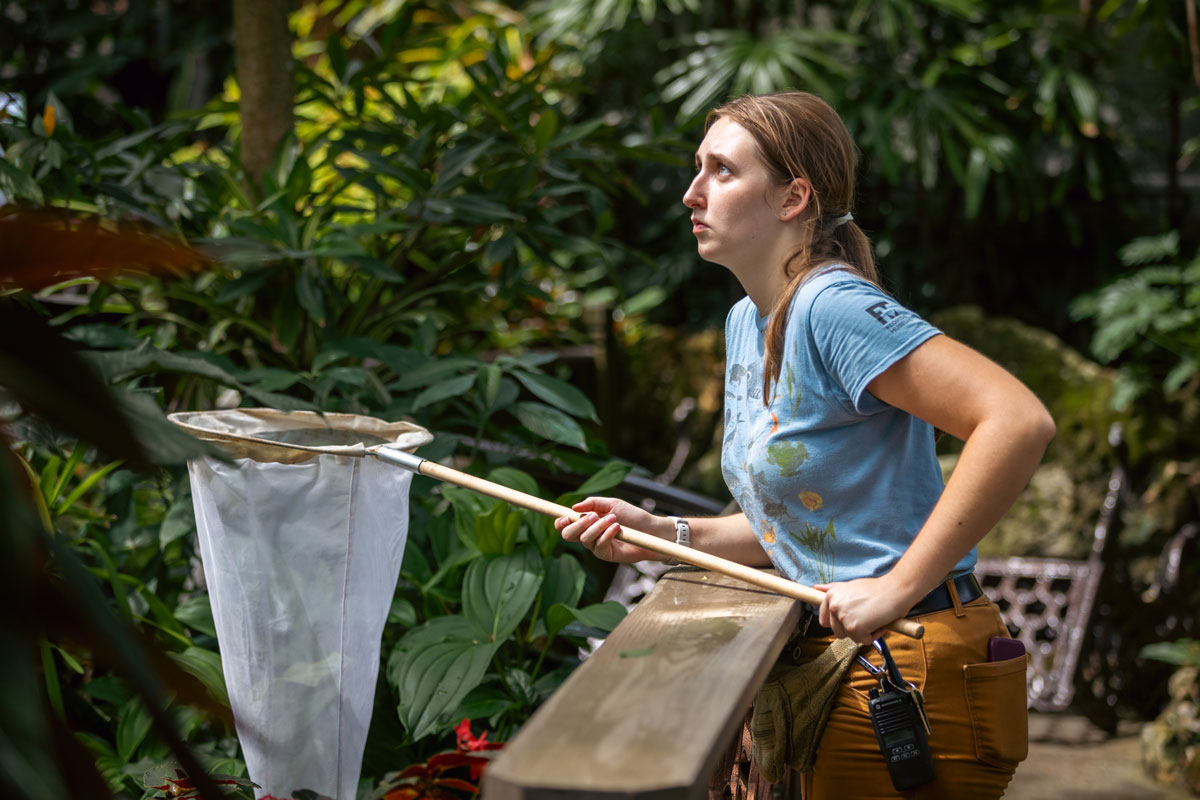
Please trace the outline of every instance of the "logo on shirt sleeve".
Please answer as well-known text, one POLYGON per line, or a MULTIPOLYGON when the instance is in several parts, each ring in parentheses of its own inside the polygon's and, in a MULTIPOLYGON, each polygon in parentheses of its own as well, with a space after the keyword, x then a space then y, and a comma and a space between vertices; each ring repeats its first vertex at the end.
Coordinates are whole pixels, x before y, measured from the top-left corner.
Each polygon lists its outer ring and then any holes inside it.
POLYGON ((865 311, 889 331, 894 331, 903 325, 907 318, 906 311, 904 307, 892 302, 884 300, 867 307, 865 311))

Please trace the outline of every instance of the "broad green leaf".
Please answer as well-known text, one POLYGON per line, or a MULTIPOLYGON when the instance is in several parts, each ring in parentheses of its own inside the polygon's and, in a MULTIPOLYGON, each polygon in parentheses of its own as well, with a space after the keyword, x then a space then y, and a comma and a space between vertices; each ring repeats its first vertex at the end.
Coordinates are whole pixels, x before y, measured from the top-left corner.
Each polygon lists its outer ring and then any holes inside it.
POLYGON ((548 557, 555 551, 561 538, 561 534, 554 526, 551 518, 547 516, 533 512, 525 512, 530 534, 530 538, 535 544, 543 557, 548 557))
POLYGON ((1200 641, 1186 638, 1170 642, 1157 642, 1144 646, 1139 653, 1140 657, 1182 666, 1200 666, 1200 641))
POLYGON ((478 635, 464 618, 459 616, 436 617, 402 637, 388 659, 387 677, 399 694, 398 714, 402 723, 415 741, 431 734, 444 732, 449 722, 447 715, 458 707, 467 694, 481 682, 494 654, 502 642, 490 642, 478 635))
POLYGON ((325 301, 321 290, 319 273, 314 269, 303 268, 296 274, 295 290, 296 296, 300 304, 312 319, 320 326, 324 325, 326 314, 325 301))
POLYGON ((513 405, 512 411, 522 425, 532 432, 546 439, 587 451, 586 443, 582 429, 574 420, 556 409, 539 403, 522 402, 513 405))
POLYGON ((197 678, 203 683, 213 697, 225 706, 230 705, 220 657, 218 653, 198 647, 192 646, 180 653, 168 653, 169 657, 183 669, 197 678))
POLYGON ((180 485, 177 495, 165 515, 159 531, 159 545, 164 548, 176 540, 193 533, 196 529, 193 501, 190 490, 190 483, 184 480, 180 485))
POLYGON ((544 152, 557 132, 558 128, 558 116, 552 108, 547 108, 541 114, 534 128, 534 136, 535 148, 538 153, 544 152))
POLYGON ((90 352, 83 355, 109 382, 116 382, 147 372, 158 370, 197 375, 237 388, 269 407, 285 410, 313 410, 311 405, 287 396, 259 390, 240 381, 238 377, 216 363, 214 357, 198 353, 185 353, 166 351, 147 346, 134 351, 90 352))
MULTIPOLYGON (((118 757, 108 741, 95 734, 87 732, 75 732, 74 737, 91 755, 101 776, 111 786, 119 783, 124 779, 126 763, 118 757)), ((62 768, 55 764, 55 773, 62 768)), ((65 793, 59 797, 67 797, 65 793)), ((50 777, 58 778, 56 774, 50 777)))
POLYGON ((481 396, 483 400, 484 408, 490 411, 494 409, 499 393, 502 376, 502 371, 496 364, 479 367, 477 379, 479 384, 481 396))
POLYGON ((543 567, 540 554, 532 546, 524 545, 509 555, 484 557, 475 561, 468 567, 463 584, 463 613, 478 635, 482 635, 487 641, 502 642, 514 632, 534 602, 543 580, 543 567))
POLYGON ((1072 71, 1065 74, 1068 89, 1071 95, 1079 117, 1079 123, 1083 124, 1090 123, 1094 125, 1098 119, 1099 101, 1099 96, 1094 85, 1084 75, 1072 71))
POLYGON ((571 623, 577 621, 588 627, 607 633, 612 631, 626 616, 626 609, 619 603, 612 600, 579 609, 560 603, 550 607, 546 616, 547 632, 550 637, 555 636, 571 623))
MULTIPOLYGON (((284 391, 304 381, 304 376, 300 373, 285 369, 264 367, 251 369, 242 374, 243 380, 253 385, 256 390, 272 392, 284 391)), ((314 365, 314 372, 318 369, 314 365)))
MULTIPOLYGON (((165 631, 175 635, 180 642, 186 644, 190 643, 183 626, 174 615, 151 589, 142 583, 138 589, 141 598, 147 605, 154 622, 165 631)), ((124 576, 129 581, 137 580, 129 576, 124 576)))
POLYGON ((575 492, 583 495, 594 494, 606 491, 621 484, 632 469, 632 465, 614 460, 609 462, 597 472, 588 478, 575 492))
POLYGON ((167 420, 161 407, 155 399, 148 394, 131 392, 113 388, 112 396, 118 407, 136 433, 141 446, 154 462, 160 464, 183 464, 189 459, 203 456, 224 457, 216 446, 195 438, 167 420))
POLYGON ((441 490, 444 497, 449 500, 454 509, 454 518, 455 528, 459 538, 469 548, 478 549, 475 521, 478 517, 487 513, 499 502, 463 488, 445 485, 441 490))
POLYGON ((538 398, 554 406, 575 416, 598 422, 594 406, 589 398, 579 390, 564 381, 539 373, 517 371, 512 374, 538 398))
POLYGON ((278 267, 263 267, 261 268, 244 270, 241 276, 226 284, 216 295, 216 302, 224 304, 246 295, 252 294, 262 288, 270 278, 278 272, 278 267))
POLYGON ((412 603, 403 597, 397 596, 393 598, 387 620, 389 624, 395 624, 405 628, 412 628, 416 623, 417 617, 415 608, 412 603))
POLYGON ((544 608, 549 608, 557 604, 574 607, 582 595, 586 579, 586 573, 576 557, 569 554, 562 554, 550 560, 547 566, 546 575, 542 588, 542 604, 544 608))
MULTIPOLYGON (((498 224, 518 220, 519 217, 503 205, 486 197, 475 195, 460 195, 442 204, 446 212, 452 215, 455 221, 471 224, 498 224)), ((435 204, 431 201, 428 206, 433 208, 435 204)))
POLYGON ((120 708, 116 732, 116 746, 118 758, 125 762, 129 762, 137 748, 145 738, 151 728, 153 720, 141 697, 137 695, 120 708))
POLYGON ((397 391, 406 391, 428 386, 469 368, 477 366, 478 362, 474 359, 462 357, 430 358, 422 356, 426 360, 421 364, 403 363, 403 370, 397 370, 398 380, 389 387, 397 391))
POLYGON ((476 518, 476 539, 479 551, 486 555, 507 555, 514 550, 523 517, 521 513, 504 503, 499 503, 488 513, 476 518))
POLYGON ((540 496, 538 484, 527 472, 511 467, 500 467, 491 471, 488 475, 488 480, 518 491, 535 496, 540 496))
POLYGON ((39 206, 45 203, 42 191, 34 179, 19 168, 0 156, 0 188, 7 186, 16 197, 30 201, 39 206))
POLYGON ((416 411, 426 406, 451 398, 460 396, 473 387, 476 376, 468 374, 459 376, 433 385, 421 392, 414 400, 412 410, 416 411))
POLYGON ((115 326, 103 323, 87 323, 76 325, 62 333, 64 338, 80 343, 85 348, 98 348, 102 349, 119 348, 133 349, 141 345, 144 340, 140 337, 130 332, 115 326))
POLYGON ((179 604, 174 613, 175 618, 185 625, 199 632, 215 637, 217 635, 209 598, 207 594, 198 594, 179 604))
POLYGON ((646 313, 661 304, 667 297, 667 291, 662 286, 653 286, 643 290, 622 304, 619 309, 624 316, 628 317, 646 313))
POLYGON ((496 686, 483 683, 471 691, 453 713, 451 719, 460 719, 465 718, 473 720, 486 719, 516 707, 516 703, 510 695, 502 689, 496 686))

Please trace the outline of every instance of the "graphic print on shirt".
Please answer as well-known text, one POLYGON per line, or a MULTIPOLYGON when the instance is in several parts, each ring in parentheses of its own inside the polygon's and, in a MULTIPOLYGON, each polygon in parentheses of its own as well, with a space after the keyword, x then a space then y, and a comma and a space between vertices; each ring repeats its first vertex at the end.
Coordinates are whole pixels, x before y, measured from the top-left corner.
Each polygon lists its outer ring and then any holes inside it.
POLYGON ((800 532, 791 534, 803 547, 807 552, 805 556, 811 570, 817 574, 820 583, 828 583, 833 581, 836 558, 833 547, 837 540, 834 521, 831 517, 823 530, 810 522, 804 522, 800 532))
POLYGON ((804 444, 798 441, 783 441, 770 444, 767 448, 767 463, 777 466, 780 476, 786 478, 797 477, 800 473, 803 464, 808 458, 807 450, 804 444))
POLYGON ((833 518, 803 519, 825 507, 820 493, 807 489, 793 496, 776 497, 782 478, 787 485, 802 477, 810 452, 803 441, 779 437, 781 425, 796 416, 802 400, 801 383, 792 363, 784 363, 782 371, 784 380, 766 408, 761 407, 761 363, 746 364, 732 363, 728 371, 725 420, 726 435, 743 443, 735 453, 727 453, 723 463, 727 485, 769 551, 783 539, 793 557, 803 562, 807 573, 824 583, 834 580, 836 529, 833 518), (755 466, 766 468, 757 472, 755 466))

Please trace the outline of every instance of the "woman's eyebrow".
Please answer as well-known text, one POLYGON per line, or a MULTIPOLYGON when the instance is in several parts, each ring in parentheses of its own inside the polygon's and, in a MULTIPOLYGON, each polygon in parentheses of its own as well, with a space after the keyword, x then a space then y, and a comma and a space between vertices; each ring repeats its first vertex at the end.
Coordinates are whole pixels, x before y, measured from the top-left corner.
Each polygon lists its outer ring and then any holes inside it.
MULTIPOLYGON (((730 165, 735 162, 729 155, 716 149, 710 149, 706 155, 712 159, 718 161, 724 164, 730 165)), ((695 155, 695 161, 697 166, 701 166, 702 156, 701 151, 697 151, 695 155)))

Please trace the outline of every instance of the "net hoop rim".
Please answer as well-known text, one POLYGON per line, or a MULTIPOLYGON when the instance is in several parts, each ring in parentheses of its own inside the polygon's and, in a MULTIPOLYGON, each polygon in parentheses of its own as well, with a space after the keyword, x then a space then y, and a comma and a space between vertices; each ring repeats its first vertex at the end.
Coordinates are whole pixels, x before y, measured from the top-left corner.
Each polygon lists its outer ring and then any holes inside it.
POLYGON ((363 457, 369 452, 367 444, 314 446, 277 442, 251 434, 256 431, 332 430, 359 433, 386 440, 386 444, 373 446, 412 452, 417 448, 432 441, 434 436, 426 429, 410 421, 390 422, 366 415, 337 412, 288 411, 266 408, 240 408, 219 410, 175 412, 167 416, 170 422, 201 440, 219 445, 224 452, 234 459, 247 458, 260 462, 295 464, 304 462, 321 455, 363 457), (239 432, 228 428, 237 426, 248 427, 252 432, 239 432), (216 428, 198 423, 213 420, 220 423, 216 428))

